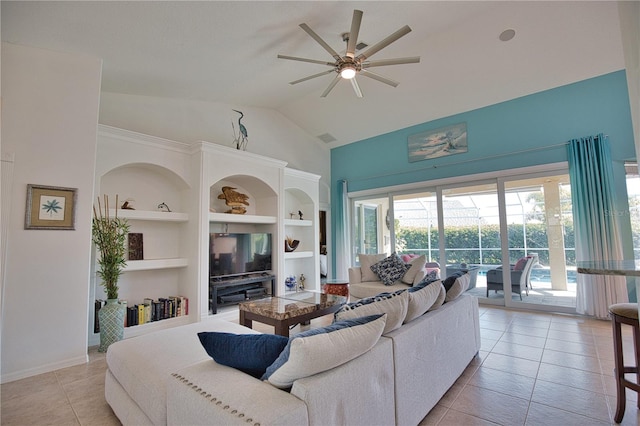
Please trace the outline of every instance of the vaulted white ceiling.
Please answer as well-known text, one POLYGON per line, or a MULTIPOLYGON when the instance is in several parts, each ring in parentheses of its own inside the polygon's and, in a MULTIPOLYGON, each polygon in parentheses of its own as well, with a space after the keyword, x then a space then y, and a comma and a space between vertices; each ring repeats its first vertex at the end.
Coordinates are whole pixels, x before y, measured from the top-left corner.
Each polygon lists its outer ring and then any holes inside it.
POLYGON ((108 92, 209 101, 276 109, 315 137, 328 133, 337 139, 328 146, 341 145, 409 126, 597 76, 624 68, 617 3, 612 1, 527 2, 523 1, 361 1, 232 1, 46 2, 1 1, 2 41, 54 50, 86 54, 103 58, 102 90, 108 92), (349 31, 353 9, 364 11, 359 40, 372 45, 408 23, 413 31, 373 56, 371 60, 421 55, 421 63, 378 68, 374 71, 401 83, 397 88, 363 77, 357 79, 365 97, 357 99, 349 83, 341 81, 325 99, 320 96, 334 76, 328 75, 291 86, 288 82, 326 70, 325 66, 277 59, 277 53, 331 61, 331 56, 297 25, 306 23, 339 53, 346 48, 340 34, 349 31), (505 28, 517 31, 512 41, 502 42, 498 37, 505 28))

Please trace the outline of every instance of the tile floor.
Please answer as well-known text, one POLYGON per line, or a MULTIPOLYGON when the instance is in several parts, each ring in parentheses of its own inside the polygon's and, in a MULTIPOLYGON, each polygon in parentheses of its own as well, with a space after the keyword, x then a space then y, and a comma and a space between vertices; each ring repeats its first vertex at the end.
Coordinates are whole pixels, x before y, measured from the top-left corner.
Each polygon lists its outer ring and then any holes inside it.
MULTIPOLYGON (((480 318, 482 349, 465 372, 421 423, 421 425, 588 425, 611 425, 615 401, 611 331, 609 322, 568 315, 527 312, 480 306, 480 318)), ((89 363, 1 385, 1 425, 107 425, 120 424, 103 398, 105 356, 91 348, 89 363)), ((627 409, 622 425, 640 425, 640 412, 636 407, 636 393, 628 391, 627 409)), ((237 312, 230 311, 221 315, 237 322, 237 312)), ((625 333, 627 343, 631 343, 630 333, 625 333)))

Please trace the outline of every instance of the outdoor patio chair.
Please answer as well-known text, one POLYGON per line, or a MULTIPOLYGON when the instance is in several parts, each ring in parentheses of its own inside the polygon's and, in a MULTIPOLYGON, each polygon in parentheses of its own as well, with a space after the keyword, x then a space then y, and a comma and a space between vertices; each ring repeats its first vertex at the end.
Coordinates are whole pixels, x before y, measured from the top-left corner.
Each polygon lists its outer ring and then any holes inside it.
MULTIPOLYGON (((520 259, 511 269, 511 278, 512 292, 518 294, 521 301, 523 289, 528 297, 528 294, 531 271, 536 259, 536 256, 527 256, 520 259)), ((487 271, 487 288, 486 297, 489 298, 489 291, 493 290, 497 293, 498 290, 503 290, 503 272, 502 267, 501 267, 487 271)))

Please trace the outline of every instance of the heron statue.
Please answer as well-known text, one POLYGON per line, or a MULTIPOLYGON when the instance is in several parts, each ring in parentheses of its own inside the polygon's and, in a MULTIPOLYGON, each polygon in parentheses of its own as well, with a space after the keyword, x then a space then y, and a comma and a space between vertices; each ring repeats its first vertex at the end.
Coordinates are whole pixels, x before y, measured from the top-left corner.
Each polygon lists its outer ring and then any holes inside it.
MULTIPOLYGON (((244 115, 241 111, 233 110, 241 115, 238 120, 239 132, 240 132, 234 140, 237 150, 246 150, 246 146, 248 142, 248 133, 246 128, 241 122, 244 115)), ((234 129, 234 137, 235 135, 235 127, 234 129)))

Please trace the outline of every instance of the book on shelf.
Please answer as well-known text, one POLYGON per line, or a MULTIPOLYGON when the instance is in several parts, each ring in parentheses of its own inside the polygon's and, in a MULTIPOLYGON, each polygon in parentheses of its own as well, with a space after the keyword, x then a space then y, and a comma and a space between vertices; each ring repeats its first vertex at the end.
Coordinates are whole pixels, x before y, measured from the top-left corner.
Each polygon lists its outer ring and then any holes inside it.
POLYGON ((140 324, 140 325, 145 323, 145 319, 144 304, 138 304, 136 306, 138 310, 138 324, 140 324))
MULTIPOLYGON (((159 298, 155 300, 151 298, 145 298, 142 303, 137 304, 127 307, 125 301, 119 302, 125 305, 125 327, 129 327, 181 316, 188 315, 188 298, 183 296, 170 296, 165 298, 159 298)), ((94 329, 97 334, 99 330, 98 310, 103 307, 106 301, 99 299, 95 299, 95 308, 94 329)))

